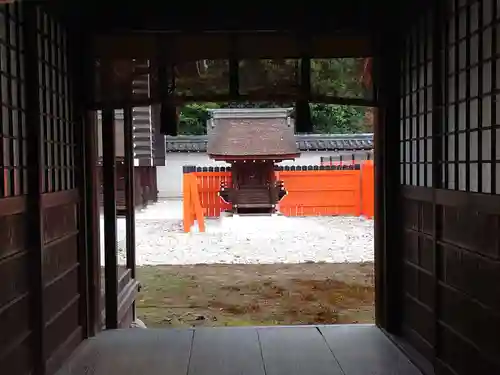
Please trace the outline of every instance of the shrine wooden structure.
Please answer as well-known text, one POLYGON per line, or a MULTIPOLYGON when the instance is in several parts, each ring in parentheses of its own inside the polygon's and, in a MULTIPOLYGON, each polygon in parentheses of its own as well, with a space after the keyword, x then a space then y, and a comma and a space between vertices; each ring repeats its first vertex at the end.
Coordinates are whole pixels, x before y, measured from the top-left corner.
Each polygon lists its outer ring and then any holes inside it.
POLYGON ((376 107, 375 152, 376 205, 375 210, 376 324, 427 374, 500 374, 500 295, 496 288, 500 279, 500 190, 498 81, 500 10, 496 0, 380 1, 354 0, 334 3, 335 12, 313 3, 300 3, 286 7, 267 2, 242 9, 224 4, 200 3, 195 8, 179 2, 112 2, 52 0, 3 2, 0 6, 0 99, 2 112, 0 210, 0 370, 8 374, 53 374, 85 340, 102 330, 128 326, 134 315, 134 300, 139 286, 135 279, 134 222, 133 107, 156 106, 167 98, 174 103, 189 101, 281 101, 288 103, 302 100, 376 107), (373 92, 363 97, 349 97, 345 92, 316 92, 310 69, 311 58, 348 58, 373 56, 373 92), (114 129, 115 109, 123 109, 126 177, 127 264, 118 266, 116 246, 116 161, 114 129), (294 59, 300 61, 300 79, 280 80, 281 85, 252 81, 252 62, 261 59, 273 60, 294 59), (103 184, 105 227, 105 279, 100 274, 96 131, 91 119, 97 110, 102 110, 103 156, 103 184), (190 74, 199 60, 220 60, 229 72, 221 83, 190 74), (132 90, 133 78, 148 74, 149 93, 132 90), (177 64, 176 74, 186 76, 173 86, 164 69, 177 64), (136 66, 139 60, 152 62, 146 66, 136 66))
POLYGON ((212 110, 209 124, 207 152, 211 159, 230 163, 232 172, 229 187, 223 181, 219 195, 226 202, 231 203, 233 213, 246 214, 270 214, 275 213, 277 204, 287 194, 282 181, 276 180, 275 169, 278 163, 285 160, 293 160, 300 156, 294 133, 295 129, 290 117, 292 109, 282 108, 271 109, 234 109, 212 110))

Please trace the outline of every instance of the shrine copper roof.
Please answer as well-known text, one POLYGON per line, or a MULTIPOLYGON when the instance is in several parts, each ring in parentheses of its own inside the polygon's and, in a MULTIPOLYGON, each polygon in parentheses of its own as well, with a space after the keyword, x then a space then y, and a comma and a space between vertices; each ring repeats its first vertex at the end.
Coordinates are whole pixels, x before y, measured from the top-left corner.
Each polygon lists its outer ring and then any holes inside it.
POLYGON ((237 157, 246 156, 265 157, 296 156, 300 153, 295 140, 294 129, 286 117, 276 118, 265 118, 223 118, 217 119, 217 124, 213 133, 208 138, 207 152, 212 156, 223 157, 237 157))

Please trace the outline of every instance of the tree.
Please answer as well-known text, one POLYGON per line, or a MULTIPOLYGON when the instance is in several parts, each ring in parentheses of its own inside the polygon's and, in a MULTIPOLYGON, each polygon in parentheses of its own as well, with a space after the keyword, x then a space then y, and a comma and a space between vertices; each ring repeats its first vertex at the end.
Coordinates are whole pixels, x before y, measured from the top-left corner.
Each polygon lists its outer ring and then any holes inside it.
POLYGON ((206 124, 209 117, 209 109, 221 108, 221 106, 216 103, 191 103, 181 108, 179 119, 179 134, 188 135, 202 135, 206 133, 206 124))
MULTIPOLYGON (((356 98, 366 97, 367 90, 364 84, 366 75, 366 59, 344 58, 340 59, 311 59, 311 89, 317 94, 356 98)), ((297 82, 298 66, 297 60, 256 60, 252 61, 242 61, 240 67, 240 87, 245 93, 271 89, 275 92, 286 91, 294 88, 297 82)), ((371 131, 371 125, 368 120, 370 111, 366 108, 359 107, 319 104, 311 104, 311 114, 315 133, 355 133, 371 131)), ((234 107, 245 108, 293 107, 294 103, 257 103, 240 102, 236 103, 192 103, 183 107, 180 112, 179 134, 200 135, 206 133, 206 122, 209 117, 209 109, 234 107)), ((203 66, 202 77, 206 84, 226 81, 228 77, 221 64, 207 59, 203 66)), ((181 87, 190 86, 183 79, 179 77, 181 87)))
POLYGON ((316 104, 311 104, 311 115, 315 133, 325 134, 344 133, 360 133, 369 131, 364 122, 365 114, 364 108, 360 108, 346 105, 339 106, 315 103, 316 104))

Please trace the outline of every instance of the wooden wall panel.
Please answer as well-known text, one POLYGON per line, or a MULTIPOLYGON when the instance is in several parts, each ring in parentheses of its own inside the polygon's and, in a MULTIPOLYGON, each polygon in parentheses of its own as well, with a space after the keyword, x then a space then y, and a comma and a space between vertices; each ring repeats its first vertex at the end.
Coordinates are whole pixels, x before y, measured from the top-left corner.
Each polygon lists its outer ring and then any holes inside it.
POLYGON ((44 298, 45 296, 44 313, 47 316, 49 321, 53 317, 54 317, 71 303, 75 301, 79 298, 78 272, 74 266, 61 273, 57 277, 46 284, 44 298))
POLYGON ((404 225, 404 235, 403 239, 404 255, 403 259, 404 269, 403 290, 404 296, 403 325, 402 329, 403 335, 428 361, 433 359, 434 333, 434 316, 433 312, 434 300, 434 277, 433 272, 434 266, 432 232, 432 211, 432 204, 415 198, 425 198, 425 188, 421 187, 408 188, 404 190, 407 195, 403 201, 404 225), (412 196, 412 193, 424 193, 422 197, 412 196))
POLYGON ((43 294, 43 308, 45 320, 45 326, 44 341, 46 357, 46 366, 57 368, 60 364, 71 351, 70 346, 75 346, 83 339, 82 322, 80 314, 80 304, 86 296, 82 294, 81 283, 79 275, 80 262, 78 216, 78 207, 77 203, 79 198, 77 194, 70 194, 76 202, 67 202, 68 191, 49 193, 49 196, 44 197, 44 201, 50 202, 50 207, 43 208, 44 239, 43 274, 44 285, 43 294), (59 199, 63 204, 56 205, 59 199))
POLYGON ((4 372, 11 374, 28 374, 32 372, 34 366, 33 361, 33 351, 32 338, 30 334, 14 342, 12 346, 10 351, 0 359, 0 364, 4 372))
POLYGON ((26 233, 25 228, 25 213, 21 213, 9 216, 0 216, 0 240, 2 245, 0 252, 0 330, 1 334, 0 347, 0 366, 10 373, 15 374, 24 371, 30 371, 32 360, 31 332, 32 328, 30 322, 32 314, 30 302, 31 281, 30 276, 30 257, 25 244, 26 233))
POLYGON ((23 98, 25 83, 23 72, 24 66, 24 56, 22 34, 23 21, 20 4, 11 5, 0 5, 0 157, 0 368, 2 373, 15 374, 30 373, 33 369, 33 340, 31 320, 33 312, 31 308, 32 287, 30 274, 31 256, 27 242, 28 233, 26 229, 27 215, 26 209, 27 177, 25 109, 23 98))
POLYGON ((68 204, 63 204, 59 206, 47 208, 44 208, 43 216, 44 220, 44 240, 45 244, 73 235, 78 232, 77 219, 77 207, 76 203, 72 203, 68 204))
POLYGON ((81 300, 88 297, 82 294, 86 281, 80 278, 81 261, 86 254, 82 248, 80 214, 81 201, 75 171, 84 167, 76 152, 76 135, 79 125, 74 119, 71 72, 68 53, 69 37, 61 25, 35 3, 0 4, 0 109, 1 113, 0 152, 0 368, 10 375, 33 373, 54 373, 60 364, 83 338, 82 329, 86 316, 82 315, 81 300), (40 147, 40 155, 29 149, 28 145, 40 147))
POLYGON ((500 330, 500 294, 495 292, 500 282, 500 205, 498 176, 500 156, 496 139, 500 133, 499 105, 494 98, 500 85, 497 78, 500 11, 496 0, 477 0, 473 1, 449 0, 442 3, 442 8, 436 7, 409 29, 406 39, 405 56, 402 63, 400 145, 401 180, 404 212, 404 275, 403 290, 405 305, 402 336, 435 365, 436 373, 458 375, 500 373, 500 341, 497 334, 500 330))
MULTIPOLYGON (((495 292, 500 282, 500 253, 498 245, 500 237, 500 211, 495 215, 459 205, 451 206, 447 203, 441 207, 443 226, 443 232, 439 242, 440 263, 442 268, 439 284, 440 304, 439 309, 440 313, 438 329, 441 341, 440 366, 453 368, 458 374, 481 373, 496 373, 500 371, 500 341, 497 336, 500 329, 500 294, 495 292)), ((491 196, 492 203, 497 197, 491 196)))
POLYGON ((36 39, 38 48, 37 61, 31 63, 37 65, 38 110, 40 114, 41 174, 39 203, 42 237, 41 282, 42 308, 41 313, 43 317, 41 338, 43 350, 42 365, 46 373, 50 374, 56 371, 61 364, 84 338, 88 315, 85 309, 89 298, 86 293, 88 280, 82 269, 86 270, 86 249, 81 247, 87 242, 82 240, 84 224, 80 210, 84 208, 82 193, 86 187, 81 187, 83 173, 76 173, 84 168, 83 156, 76 143, 82 141, 80 137, 82 115, 78 111, 81 107, 74 101, 81 96, 76 91, 77 79, 72 50, 76 48, 71 39, 74 35, 43 7, 36 7, 36 39))

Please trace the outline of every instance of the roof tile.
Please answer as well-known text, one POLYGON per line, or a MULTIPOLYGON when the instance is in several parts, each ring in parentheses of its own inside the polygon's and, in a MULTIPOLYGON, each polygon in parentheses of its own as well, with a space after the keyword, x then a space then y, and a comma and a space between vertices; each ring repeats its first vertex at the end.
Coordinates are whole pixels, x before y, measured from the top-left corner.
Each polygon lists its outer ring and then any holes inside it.
MULTIPOLYGON (((373 150, 373 134, 359 134, 337 135, 322 134, 320 135, 296 135, 295 137, 297 146, 300 151, 332 151, 355 150, 373 150)), ((178 136, 176 137, 166 136, 166 152, 207 152, 207 146, 208 136, 178 136)))

